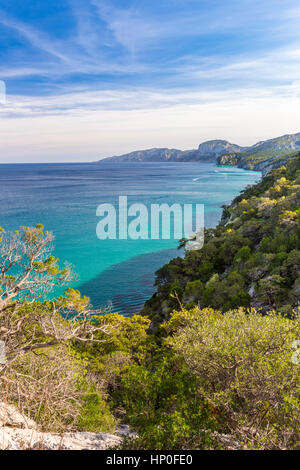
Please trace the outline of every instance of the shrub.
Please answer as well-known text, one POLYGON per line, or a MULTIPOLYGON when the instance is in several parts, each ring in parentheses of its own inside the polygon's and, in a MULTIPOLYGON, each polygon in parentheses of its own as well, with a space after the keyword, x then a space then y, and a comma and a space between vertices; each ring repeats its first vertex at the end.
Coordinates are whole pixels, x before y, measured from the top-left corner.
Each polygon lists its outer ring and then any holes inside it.
POLYGON ((162 348, 159 357, 155 358, 149 367, 136 364, 129 366, 126 372, 121 378, 122 384, 118 394, 118 402, 122 404, 126 412, 126 416, 132 426, 137 432, 139 437, 133 442, 127 443, 131 448, 144 449, 170 450, 175 449, 203 449, 212 447, 214 441, 213 432, 218 426, 218 410, 208 405, 207 400, 198 394, 197 378, 192 375, 180 357, 175 355, 166 348, 162 348))
POLYGON ((200 310, 196 308, 191 311, 184 311, 174 314, 166 326, 167 330, 175 333, 166 341, 176 353, 182 355, 191 372, 199 379, 198 393, 213 406, 221 409, 224 417, 223 429, 234 436, 240 442, 249 448, 268 449, 276 449, 297 448, 300 444, 300 382, 299 365, 292 362, 293 342, 300 338, 300 318, 298 314, 292 319, 285 318, 272 312, 264 316, 252 309, 248 314, 242 309, 230 311, 223 315, 219 312, 211 309, 200 310))

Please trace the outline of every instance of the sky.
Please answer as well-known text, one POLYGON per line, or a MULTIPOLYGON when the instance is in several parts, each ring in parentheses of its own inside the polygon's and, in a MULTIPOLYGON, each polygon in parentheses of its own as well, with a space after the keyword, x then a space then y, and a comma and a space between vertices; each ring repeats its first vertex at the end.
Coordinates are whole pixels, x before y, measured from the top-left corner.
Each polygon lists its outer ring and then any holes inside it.
POLYGON ((300 131, 300 0, 29 0, 0 0, 0 162, 44 162, 91 161, 140 149, 159 147, 186 149, 196 148, 201 142, 212 139, 225 139, 241 145, 250 145, 260 140, 300 131))

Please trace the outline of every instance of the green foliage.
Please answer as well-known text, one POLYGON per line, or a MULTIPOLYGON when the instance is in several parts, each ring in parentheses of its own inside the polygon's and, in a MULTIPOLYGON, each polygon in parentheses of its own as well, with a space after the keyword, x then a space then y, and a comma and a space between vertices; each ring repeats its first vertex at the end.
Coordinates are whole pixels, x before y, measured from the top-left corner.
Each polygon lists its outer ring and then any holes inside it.
POLYGON ((213 307, 224 312, 240 306, 261 308, 265 311, 272 309, 278 309, 290 314, 299 303, 299 291, 298 280, 300 276, 300 156, 290 159, 286 166, 273 170, 259 183, 243 191, 230 206, 225 207, 221 222, 216 228, 205 231, 205 242, 202 250, 186 252, 185 257, 172 260, 155 274, 158 291, 145 305, 143 313, 151 318, 154 325, 158 326, 172 310, 178 308, 174 299, 174 290, 176 290, 181 303, 190 308, 197 304, 203 307, 213 307))
POLYGON ((207 397, 209 404, 222 412, 222 425, 224 431, 236 437, 239 442, 250 448, 298 448, 300 441, 300 383, 299 364, 293 362, 293 344, 300 336, 300 314, 295 315, 293 319, 287 319, 273 312, 263 315, 253 309, 247 313, 242 309, 223 313, 210 309, 199 310, 198 308, 188 311, 175 312, 165 327, 168 333, 173 333, 165 342, 173 348, 175 352, 183 357, 190 370, 198 379, 197 387, 199 396, 207 397))
POLYGON ((8 304, 13 300, 21 304, 25 301, 41 298, 45 299, 54 286, 64 284, 64 282, 71 280, 72 275, 69 267, 59 268, 58 259, 50 255, 54 238, 51 232, 45 231, 43 225, 38 224, 34 227, 21 226, 14 232, 6 232, 1 229, 2 236, 0 238, 0 308, 8 304))
POLYGON ((87 379, 85 379, 86 383, 81 385, 80 389, 83 393, 81 400, 80 414, 78 418, 78 428, 80 431, 93 432, 103 432, 114 433, 116 425, 116 420, 111 412, 109 405, 105 400, 101 392, 94 386, 88 383, 87 379))
POLYGON ((256 149, 253 149, 249 151, 238 153, 230 153, 222 155, 218 160, 218 164, 224 165, 237 166, 251 170, 254 170, 259 168, 258 166, 264 163, 267 164, 269 159, 272 164, 278 166, 282 165, 290 158, 291 158, 298 153, 293 150, 282 149, 268 150, 263 150, 260 146, 256 149))
MULTIPOLYGON (((194 308, 173 313, 169 321, 161 326, 164 335, 160 337, 147 334, 149 324, 147 318, 136 316, 132 319, 109 314, 110 321, 118 325, 111 342, 91 346, 87 345, 79 349, 80 355, 84 357, 97 382, 102 381, 102 393, 110 394, 110 409, 131 427, 138 434, 138 438, 124 440, 124 449, 215 449, 224 447, 221 437, 224 433, 244 448, 268 449, 297 448, 300 429, 299 415, 300 409, 300 376, 297 363, 293 363, 294 342, 300 335, 300 316, 296 315, 289 319, 272 312, 266 315, 252 309, 247 312, 242 309, 229 311, 224 314, 218 310, 194 308)), ((189 286, 189 293, 193 293, 200 286, 196 283, 189 286)), ((219 280, 215 275, 209 282, 211 287, 219 280)), ((103 422, 103 415, 98 417, 98 422, 103 422)))
POLYGON ((174 357, 168 349, 162 348, 157 356, 152 358, 151 362, 147 364, 130 364, 121 376, 121 386, 114 398, 126 409, 126 417, 133 428, 138 432, 139 438, 135 445, 141 448, 160 449, 203 448, 211 438, 211 431, 215 429, 217 425, 216 418, 203 397, 197 395, 196 379, 191 375, 180 357, 174 357))
MULTIPOLYGON (((170 351, 170 347, 164 347, 156 337, 148 333, 149 325, 149 319, 136 315, 131 318, 124 317, 116 314, 105 315, 105 321, 116 326, 112 333, 109 341, 92 345, 76 344, 76 350, 85 361, 96 382, 101 385, 102 393, 109 395, 111 400, 110 404, 116 415, 124 418, 138 434, 139 438, 133 442, 126 442, 127 448, 162 449, 201 448, 211 445, 212 439, 212 431, 218 427, 218 415, 215 409, 208 406, 205 398, 198 395, 197 380, 190 372, 182 358, 170 351)), ((102 340, 100 334, 95 338, 102 340)))

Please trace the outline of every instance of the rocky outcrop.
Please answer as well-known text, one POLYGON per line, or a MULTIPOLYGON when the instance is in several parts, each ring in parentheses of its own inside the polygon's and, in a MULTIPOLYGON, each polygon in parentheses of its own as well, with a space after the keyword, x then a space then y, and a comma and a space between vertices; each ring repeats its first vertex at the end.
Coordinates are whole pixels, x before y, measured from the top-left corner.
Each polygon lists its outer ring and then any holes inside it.
POLYGON ((222 155, 217 159, 217 164, 223 166, 236 166, 248 170, 262 171, 262 176, 265 176, 271 169, 280 167, 286 163, 289 158, 293 157, 300 148, 300 133, 287 135, 263 142, 259 142, 245 151, 237 153, 230 153, 222 155))
POLYGON ((221 166, 238 166, 240 159, 240 154, 238 153, 227 153, 225 154, 220 156, 217 160, 217 164, 221 166))
POLYGON ((245 151, 248 149, 246 147, 242 147, 235 144, 233 144, 225 140, 211 140, 213 141, 208 141, 203 143, 199 145, 198 150, 199 154, 202 155, 210 155, 214 157, 216 160, 219 156, 230 153, 235 153, 245 151))
POLYGON ((24 450, 28 449, 49 450, 104 450, 119 447, 122 440, 121 436, 125 435, 134 436, 126 426, 120 427, 119 435, 114 435, 106 433, 77 432, 57 434, 44 432, 40 432, 36 423, 24 414, 19 412, 14 406, 0 402, 0 450, 24 450))
POLYGON ((136 151, 126 154, 119 156, 114 156, 100 161, 101 163, 120 162, 148 162, 171 161, 178 161, 184 152, 180 150, 175 149, 161 148, 154 148, 152 149, 136 151))
POLYGON ((0 426, 0 450, 21 450, 21 448, 19 444, 14 438, 10 436, 9 429, 10 428, 1 428, 0 426))
POLYGON ((300 133, 296 133, 294 134, 288 134, 275 138, 264 141, 261 141, 251 147, 251 151, 257 151, 280 150, 290 150, 292 151, 300 149, 300 133))
MULTIPOLYGON (((119 435, 114 435, 106 433, 76 432, 71 432, 59 434, 43 432, 38 431, 38 427, 36 423, 17 410, 14 406, 5 404, 0 402, 0 450, 107 450, 111 449, 115 450, 121 447, 122 438, 126 436, 133 439, 138 437, 137 433, 132 432, 128 425, 120 425, 116 432, 119 435)), ((215 432, 214 437, 223 448, 229 450, 242 450, 241 446, 232 436, 215 432)))
POLYGON ((6 403, 0 402, 0 427, 6 426, 11 427, 27 429, 37 429, 37 424, 33 420, 29 418, 24 414, 19 411, 12 405, 6 403))
POLYGON ((288 160, 288 158, 282 159, 277 160, 273 158, 267 160, 260 165, 257 165, 258 169, 258 171, 262 171, 262 177, 266 176, 272 169, 275 169, 280 167, 286 164, 288 160))
POLYGON ((285 157, 276 154, 270 158, 266 158, 261 161, 255 160, 255 157, 251 156, 250 158, 248 154, 236 154, 232 153, 223 155, 217 159, 217 165, 224 166, 235 166, 248 170, 261 171, 263 177, 267 175, 269 171, 273 169, 278 168, 287 163, 288 159, 295 155, 293 154, 289 154, 285 157))
POLYGON ((40 432, 32 429, 25 429, 5 427, 0 428, 0 449, 3 450, 105 450, 113 448, 117 448, 120 444, 122 439, 121 437, 105 433, 96 433, 84 432, 70 433, 56 434, 40 432))

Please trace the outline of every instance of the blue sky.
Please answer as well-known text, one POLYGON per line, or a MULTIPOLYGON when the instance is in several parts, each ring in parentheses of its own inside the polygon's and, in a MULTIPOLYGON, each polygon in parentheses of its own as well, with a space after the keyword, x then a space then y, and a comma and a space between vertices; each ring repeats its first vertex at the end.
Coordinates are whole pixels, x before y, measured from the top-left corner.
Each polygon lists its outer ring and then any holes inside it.
POLYGON ((26 2, 19 0, 0 0, 0 78, 6 85, 6 103, 0 104, 0 161, 42 161, 91 160, 141 148, 160 146, 191 148, 210 138, 225 138, 240 144, 250 144, 262 139, 300 130, 300 5, 298 0, 137 0, 65 0, 57 1, 33 0, 26 2))

